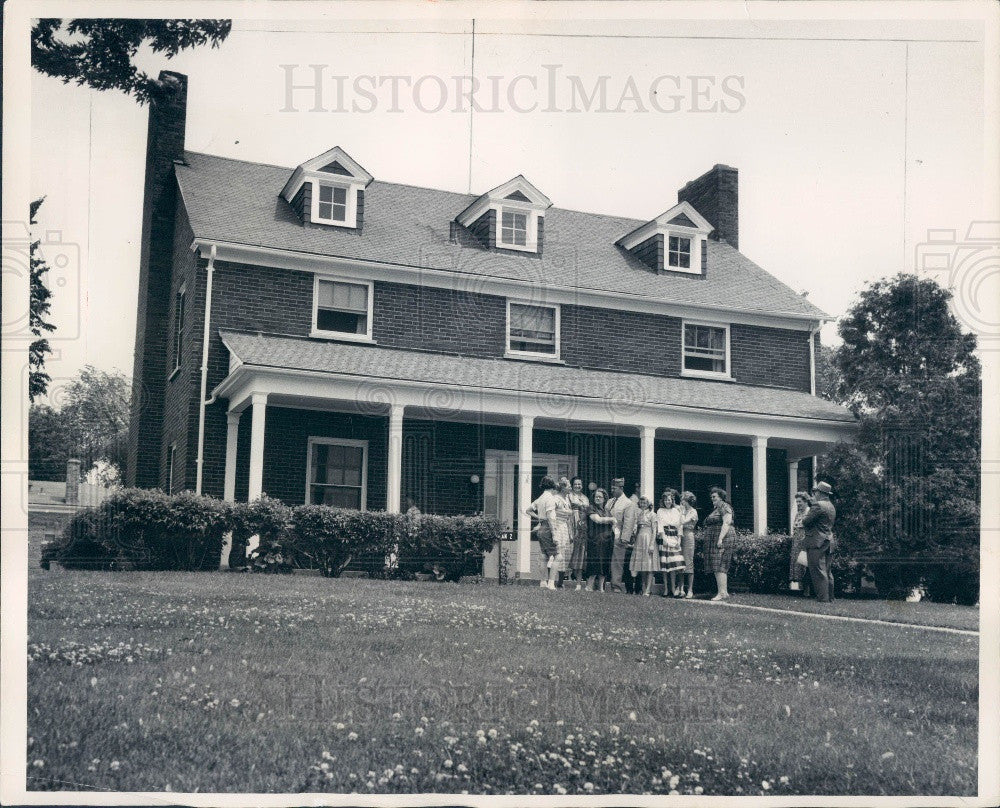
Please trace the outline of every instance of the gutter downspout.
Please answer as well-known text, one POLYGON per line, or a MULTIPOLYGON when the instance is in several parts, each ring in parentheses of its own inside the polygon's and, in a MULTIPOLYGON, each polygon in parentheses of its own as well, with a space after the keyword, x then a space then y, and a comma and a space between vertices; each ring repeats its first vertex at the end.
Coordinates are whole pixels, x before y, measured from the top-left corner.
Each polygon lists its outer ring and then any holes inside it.
POLYGON ((207 405, 215 402, 215 396, 206 402, 210 328, 210 319, 214 265, 218 245, 212 244, 206 269, 207 275, 204 321, 199 410, 198 448, 196 466, 196 486, 195 493, 201 496, 202 488, 204 449, 205 413, 207 405))

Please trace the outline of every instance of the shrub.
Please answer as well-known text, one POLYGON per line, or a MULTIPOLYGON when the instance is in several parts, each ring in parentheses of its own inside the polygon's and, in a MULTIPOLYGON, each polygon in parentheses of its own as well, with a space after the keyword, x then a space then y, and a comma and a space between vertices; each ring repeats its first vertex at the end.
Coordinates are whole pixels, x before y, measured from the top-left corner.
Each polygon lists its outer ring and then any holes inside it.
POLYGON ((97 507, 79 512, 67 526, 58 547, 52 551, 52 558, 71 568, 107 569, 124 567, 148 570, 200 570, 217 568, 224 535, 227 529, 227 506, 220 501, 186 492, 170 498, 158 490, 126 489, 116 493, 97 507))
POLYGON ((414 518, 405 518, 405 528, 399 541, 398 560, 400 570, 411 574, 424 571, 435 571, 438 576, 447 580, 456 580, 464 574, 473 571, 478 572, 483 553, 489 551, 500 540, 505 528, 502 523, 492 518, 481 516, 451 516, 422 515, 414 518))
POLYGON ((227 524, 232 533, 232 543, 229 556, 229 566, 235 569, 246 567, 248 563, 246 551, 252 536, 258 536, 261 545, 282 544, 287 538, 292 526, 292 510, 279 500, 264 495, 254 501, 230 504, 227 507, 227 524))
POLYGON ((383 568, 385 557, 399 541, 404 529, 406 518, 398 514, 341 509, 320 505, 302 505, 292 511, 293 528, 289 540, 289 547, 293 552, 299 565, 320 569, 325 576, 337 577, 353 561, 360 561, 362 566, 374 571, 383 568))

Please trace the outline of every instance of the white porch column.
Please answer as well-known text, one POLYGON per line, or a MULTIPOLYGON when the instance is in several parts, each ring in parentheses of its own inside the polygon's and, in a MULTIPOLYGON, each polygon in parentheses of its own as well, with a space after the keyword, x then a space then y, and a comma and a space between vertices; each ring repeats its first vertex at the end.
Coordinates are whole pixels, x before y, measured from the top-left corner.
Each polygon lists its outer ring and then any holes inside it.
POLYGON ((231 502, 235 501, 235 496, 237 461, 238 430, 241 414, 240 412, 228 412, 227 417, 227 436, 225 462, 224 493, 223 497, 225 501, 231 502))
POLYGON ((642 425, 641 430, 640 455, 640 473, 641 495, 649 498, 656 508, 654 459, 655 449, 655 426, 642 425))
POLYGON ((759 535, 766 535, 767 531, 767 469, 766 460, 767 436, 755 435, 753 439, 753 500, 754 532, 759 535))
POLYGON ((788 459, 788 498, 789 520, 789 534, 792 533, 797 512, 795 497, 798 487, 798 473, 799 459, 788 459))
POLYGON ((262 485, 263 477, 264 450, 265 420, 267 393, 253 393, 251 397, 252 414, 250 450, 248 502, 259 498, 263 491, 262 485))
MULTIPOLYGON (((238 438, 238 429, 241 412, 228 412, 227 417, 227 435, 224 474, 224 488, 223 499, 228 502, 235 502, 235 494, 238 438)), ((220 569, 229 569, 229 556, 232 545, 232 536, 230 531, 225 534, 220 563, 220 569)))
POLYGON ((399 513, 401 509, 402 463, 402 450, 404 405, 398 404, 392 404, 389 417, 388 450, 387 501, 386 510, 391 513, 399 513))
POLYGON ((531 570, 531 519, 524 511, 531 503, 532 463, 533 459, 533 428, 534 416, 520 416, 518 442, 518 512, 515 516, 517 526, 518 544, 518 573, 521 578, 529 577, 531 570))

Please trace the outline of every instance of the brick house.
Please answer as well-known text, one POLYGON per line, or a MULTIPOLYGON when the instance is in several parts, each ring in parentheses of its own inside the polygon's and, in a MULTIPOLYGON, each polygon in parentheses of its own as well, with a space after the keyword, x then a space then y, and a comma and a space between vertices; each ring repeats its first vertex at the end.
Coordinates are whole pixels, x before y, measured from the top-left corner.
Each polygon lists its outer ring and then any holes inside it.
MULTIPOLYGON (((410 498, 425 512, 452 514, 484 511, 508 522, 517 538, 509 546, 518 575, 532 578, 538 564, 525 519, 517 517, 545 473, 574 474, 602 486, 619 474, 650 496, 668 486, 693 489, 704 506, 711 484, 729 489, 738 526, 761 533, 789 528, 791 493, 810 482, 813 456, 855 432, 851 413, 813 395, 818 328, 828 316, 738 252, 738 170, 719 164, 678 191, 678 203, 651 222, 560 209, 522 175, 478 196, 379 181, 338 146, 293 168, 258 164, 185 151, 186 76, 164 72, 164 93, 150 107, 128 484, 242 500, 266 493, 290 503, 314 502, 395 511, 410 498)), ((496 554, 484 567, 496 574, 496 554)))

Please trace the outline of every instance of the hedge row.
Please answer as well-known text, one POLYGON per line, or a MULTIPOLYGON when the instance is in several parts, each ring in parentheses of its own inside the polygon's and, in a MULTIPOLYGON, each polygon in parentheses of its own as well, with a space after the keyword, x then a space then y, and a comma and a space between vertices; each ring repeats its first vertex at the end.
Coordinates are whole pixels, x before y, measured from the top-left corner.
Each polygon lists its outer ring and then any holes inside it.
MULTIPOLYGON (((737 531, 729 577, 733 588, 761 594, 783 594, 788 592, 788 577, 792 538, 784 534, 755 535, 737 531)), ((979 601, 979 559, 957 556, 928 562, 913 562, 908 566, 911 573, 913 564, 920 564, 924 597, 933 601, 971 605, 979 601)), ((832 557, 832 568, 837 594, 858 593, 862 590, 862 580, 866 575, 873 579, 878 596, 888 599, 904 599, 913 587, 903 585, 900 581, 913 579, 912 575, 900 575, 901 562, 881 560, 875 557, 858 560, 836 552, 836 547, 832 557)), ((708 575, 704 573, 702 541, 696 543, 696 569, 710 590, 708 575)))
POLYGON ((337 576, 350 564, 374 573, 384 571, 386 555, 395 555, 399 574, 406 575, 432 570, 440 577, 456 579, 482 557, 500 538, 504 528, 498 521, 482 517, 408 516, 375 511, 347 510, 318 505, 291 507, 267 496, 250 503, 228 503, 186 492, 171 497, 157 490, 125 489, 96 507, 76 514, 57 542, 44 550, 43 566, 54 560, 69 568, 161 570, 205 570, 218 568, 226 533, 232 532, 233 545, 229 560, 232 567, 244 566, 248 542, 253 535, 260 537, 260 555, 279 548, 284 564, 319 569, 327 576, 337 576))

